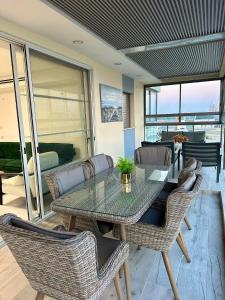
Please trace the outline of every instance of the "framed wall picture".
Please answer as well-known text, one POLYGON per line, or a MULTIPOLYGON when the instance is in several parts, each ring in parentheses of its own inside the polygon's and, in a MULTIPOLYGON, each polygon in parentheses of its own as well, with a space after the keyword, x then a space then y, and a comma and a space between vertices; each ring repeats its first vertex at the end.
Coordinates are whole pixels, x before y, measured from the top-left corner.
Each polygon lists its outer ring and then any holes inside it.
POLYGON ((121 90, 107 85, 101 84, 100 85, 100 91, 101 111, 101 116, 102 122, 106 123, 107 122, 121 122, 122 120, 122 92, 121 90))

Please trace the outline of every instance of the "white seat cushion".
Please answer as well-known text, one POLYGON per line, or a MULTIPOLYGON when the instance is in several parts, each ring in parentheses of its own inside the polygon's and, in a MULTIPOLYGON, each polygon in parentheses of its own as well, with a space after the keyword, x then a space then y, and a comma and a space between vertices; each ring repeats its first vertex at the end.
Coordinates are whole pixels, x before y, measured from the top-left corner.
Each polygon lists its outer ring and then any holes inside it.
POLYGON ((3 193, 8 194, 15 195, 19 197, 24 197, 26 196, 25 191, 24 180, 23 176, 20 176, 18 175, 13 177, 5 179, 2 179, 2 187, 3 193))

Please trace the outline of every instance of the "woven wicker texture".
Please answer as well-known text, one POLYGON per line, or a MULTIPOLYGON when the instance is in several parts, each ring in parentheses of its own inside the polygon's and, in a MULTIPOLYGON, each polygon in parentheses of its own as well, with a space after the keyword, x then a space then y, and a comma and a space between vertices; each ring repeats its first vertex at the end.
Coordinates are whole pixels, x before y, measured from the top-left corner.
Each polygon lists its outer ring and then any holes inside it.
MULTIPOLYGON (((54 200, 60 197, 61 196, 60 191, 60 184, 59 180, 60 178, 60 174, 61 174, 68 171, 69 170, 74 169, 80 166, 83 168, 84 175, 86 180, 88 180, 91 176, 91 171, 89 167, 86 163, 81 163, 83 164, 79 165, 76 163, 71 163, 69 164, 68 164, 50 171, 45 174, 45 178, 49 188, 51 194, 53 199, 54 200)), ((101 234, 99 231, 96 221, 87 218, 81 217, 77 217, 76 219, 76 230, 79 230, 83 231, 88 230, 92 232, 96 235, 100 235, 101 234)), ((68 214, 60 214, 63 222, 63 224, 67 229, 69 225, 69 219, 70 221, 68 214)), ((75 229, 75 228, 72 228, 72 230, 75 229)))
POLYGON ((89 168, 89 173, 90 171, 91 176, 94 176, 98 174, 98 168, 97 164, 101 165, 104 162, 101 162, 101 160, 105 160, 105 166, 101 168, 102 170, 103 171, 107 169, 113 168, 114 164, 112 157, 108 155, 102 154, 94 156, 94 157, 87 160, 85 162, 86 167, 89 168))
POLYGON ((187 176, 188 173, 193 171, 194 172, 197 174, 201 172, 202 166, 202 162, 198 160, 192 158, 190 159, 186 162, 186 166, 187 167, 183 168, 178 177, 178 185, 181 185, 187 176), (192 165, 193 164, 194 164, 194 162, 196 166, 193 170, 192 165))
POLYGON ((148 166, 136 165, 131 177, 131 181, 127 191, 122 189, 125 187, 121 184, 120 172, 116 169, 110 169, 98 174, 92 178, 77 186, 71 191, 57 199, 52 204, 52 209, 57 212, 71 215, 88 217, 91 219, 95 219, 115 223, 123 223, 127 224, 132 223, 136 223, 142 215, 156 198, 159 194, 163 187, 167 178, 166 175, 162 180, 160 177, 162 173, 168 174, 169 166, 148 166))
MULTIPOLYGON (((0 232, 22 270, 34 289, 56 299, 63 300, 69 300, 98 299, 105 289, 110 283, 124 262, 128 258, 129 248, 127 242, 121 242, 103 266, 99 270, 98 263, 98 259, 97 244, 95 236, 90 232, 83 232, 69 239, 64 240, 58 239, 42 234, 22 229, 11 225, 9 221, 11 215, 6 215, 0 218, 0 232)), ((107 247, 107 243, 104 239, 104 247, 107 247)))
POLYGON ((169 148, 161 146, 160 147, 154 146, 156 147, 140 147, 134 151, 134 160, 136 164, 157 164, 161 165, 170 166, 171 164, 172 151, 169 148))
MULTIPOLYGON (((127 240, 136 244, 142 246, 163 252, 168 252, 173 243, 177 236, 180 230, 180 226, 184 218, 193 198, 198 193, 202 180, 202 176, 198 173, 197 178, 192 190, 188 192, 181 190, 170 194, 166 202, 165 225, 161 227, 156 226, 147 224, 143 224, 139 222, 133 225, 125 226, 127 240)), ((118 237, 118 226, 115 226, 114 231, 114 235, 118 237)))

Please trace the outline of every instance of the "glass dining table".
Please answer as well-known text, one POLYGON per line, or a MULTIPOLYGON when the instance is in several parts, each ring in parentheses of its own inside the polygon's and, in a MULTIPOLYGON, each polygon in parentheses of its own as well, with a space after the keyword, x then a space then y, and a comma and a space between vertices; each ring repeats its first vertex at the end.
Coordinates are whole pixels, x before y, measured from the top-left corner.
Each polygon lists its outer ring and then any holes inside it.
MULTIPOLYGON (((166 166, 152 165, 136 165, 131 175, 131 182, 127 184, 121 184, 121 175, 116 168, 109 169, 100 173, 88 180, 76 186, 68 192, 54 201, 52 203, 51 207, 53 211, 70 215, 71 217, 71 222, 73 222, 73 217, 81 216, 101 221, 105 221, 120 224, 123 232, 123 225, 127 225, 136 223, 152 204, 162 190, 168 177, 170 167, 166 166)), ((121 234, 122 239, 125 234, 121 234)))

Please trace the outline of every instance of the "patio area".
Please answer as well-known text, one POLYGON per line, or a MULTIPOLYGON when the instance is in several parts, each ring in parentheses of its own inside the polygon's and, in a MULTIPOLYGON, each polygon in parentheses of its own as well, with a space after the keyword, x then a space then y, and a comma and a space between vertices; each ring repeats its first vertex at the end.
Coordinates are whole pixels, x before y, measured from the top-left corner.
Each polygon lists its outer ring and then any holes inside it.
MULTIPOLYGON (((192 231, 188 230, 184 224, 181 228, 192 260, 190 264, 186 262, 183 255, 176 243, 173 246, 170 252, 171 261, 176 281, 182 300, 196 299, 201 300, 223 300, 225 292, 225 251, 222 212, 220 198, 218 194, 213 192, 222 188, 225 192, 224 184, 215 183, 215 170, 212 168, 203 168, 203 181, 199 195, 193 202, 189 214, 189 220, 192 226, 192 231), (208 186, 210 181, 213 186, 208 186)), ((129 264, 131 276, 132 299, 137 300, 172 300, 173 296, 170 285, 160 253, 149 249, 142 248, 141 250, 137 250, 137 246, 131 244, 130 249, 129 264)), ((35 299, 36 293, 31 287, 6 246, 0 249, 0 300, 6 300, 10 299, 14 300, 35 299)), ((116 299, 114 287, 111 285, 105 292, 101 299, 104 300, 116 299)), ((52 228, 62 222, 58 217, 53 217, 42 223, 43 226, 52 228)), ((225 172, 221 173, 221 182, 225 179, 225 172)), ((122 287, 125 296, 125 284, 122 278, 122 287)), ((47 296, 46 299, 52 299, 47 296)))
POLYGON ((225 0, 82 0, 0 0, 0 300, 211 300, 225 300, 225 0))

